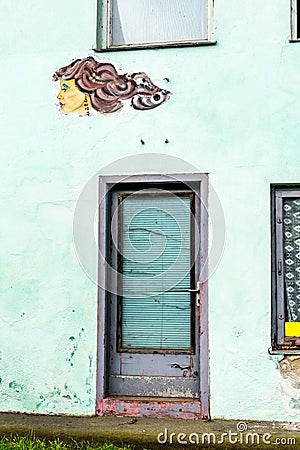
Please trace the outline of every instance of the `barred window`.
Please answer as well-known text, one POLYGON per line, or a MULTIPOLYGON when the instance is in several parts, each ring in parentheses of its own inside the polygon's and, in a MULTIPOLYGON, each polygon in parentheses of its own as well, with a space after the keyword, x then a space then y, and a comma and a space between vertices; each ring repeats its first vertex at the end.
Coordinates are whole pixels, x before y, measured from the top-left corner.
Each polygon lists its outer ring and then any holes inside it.
POLYGON ((300 185, 298 190, 294 186, 288 187, 274 187, 272 194, 273 213, 272 218, 272 246, 273 250, 272 279, 273 304, 272 313, 272 344, 273 350, 296 352, 300 351, 300 185))

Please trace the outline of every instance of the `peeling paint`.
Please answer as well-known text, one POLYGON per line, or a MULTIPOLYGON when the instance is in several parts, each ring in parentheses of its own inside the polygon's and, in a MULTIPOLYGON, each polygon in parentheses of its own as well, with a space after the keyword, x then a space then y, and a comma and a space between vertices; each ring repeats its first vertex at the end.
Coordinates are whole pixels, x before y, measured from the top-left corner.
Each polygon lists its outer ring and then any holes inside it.
POLYGON ((67 358, 67 362, 69 363, 72 368, 74 364, 73 362, 73 359, 78 349, 78 344, 74 343, 70 354, 67 358))
POLYGON ((86 388, 86 392, 89 396, 91 394, 92 390, 93 369, 92 367, 93 363, 93 356, 91 355, 88 356, 89 362, 89 369, 88 367, 89 374, 87 378, 86 376, 85 382, 86 388))
POLYGON ((92 406, 92 402, 90 396, 90 395, 85 399, 82 398, 73 390, 66 384, 64 384, 64 391, 62 392, 60 388, 55 385, 51 391, 44 392, 40 394, 39 399, 35 406, 37 412, 46 408, 47 410, 51 409, 55 411, 57 407, 56 405, 61 404, 61 402, 68 403, 73 406, 80 406, 84 408, 92 406))
POLYGON ((23 385, 18 383, 14 380, 10 382, 8 386, 9 386, 9 388, 14 390, 17 393, 21 393, 23 391, 24 387, 23 385))
POLYGON ((98 402, 96 411, 99 416, 113 415, 142 417, 171 418, 194 419, 205 419, 201 413, 200 402, 197 400, 179 401, 166 402, 168 401, 158 401, 152 398, 146 401, 145 400, 139 401, 128 399, 108 398, 98 402))
POLYGON ((279 363, 280 372, 283 378, 287 378, 298 381, 300 382, 300 356, 285 356, 279 363))
POLYGON ((299 413, 300 407, 300 398, 296 399, 297 398, 291 398, 289 405, 291 407, 289 408, 296 409, 298 410, 299 413))
POLYGON ((290 414, 294 415, 299 414, 300 408, 300 356, 296 355, 290 356, 284 356, 284 358, 278 362, 280 373, 282 377, 281 382, 281 389, 282 397, 285 409, 290 414))
POLYGON ((84 330, 85 331, 83 327, 79 333, 79 337, 82 338, 84 334, 84 330))
POLYGON ((37 411, 40 407, 45 401, 46 400, 44 396, 42 395, 39 396, 40 400, 36 405, 36 407, 37 411))

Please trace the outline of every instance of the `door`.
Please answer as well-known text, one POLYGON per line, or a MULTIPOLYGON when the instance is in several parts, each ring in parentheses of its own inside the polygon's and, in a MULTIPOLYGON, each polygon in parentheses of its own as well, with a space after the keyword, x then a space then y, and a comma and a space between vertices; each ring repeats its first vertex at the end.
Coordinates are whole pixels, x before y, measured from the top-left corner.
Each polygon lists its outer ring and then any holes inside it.
POLYGON ((112 269, 108 275, 107 303, 107 335, 108 339, 107 354, 106 395, 113 396, 172 398, 199 398, 201 381, 200 338, 200 313, 199 280, 201 268, 200 262, 204 260, 202 235, 205 212, 200 196, 200 183, 195 183, 196 189, 184 183, 178 182, 169 184, 156 182, 148 184, 143 183, 115 185, 108 193, 107 227, 110 231, 107 249, 107 260, 112 269))

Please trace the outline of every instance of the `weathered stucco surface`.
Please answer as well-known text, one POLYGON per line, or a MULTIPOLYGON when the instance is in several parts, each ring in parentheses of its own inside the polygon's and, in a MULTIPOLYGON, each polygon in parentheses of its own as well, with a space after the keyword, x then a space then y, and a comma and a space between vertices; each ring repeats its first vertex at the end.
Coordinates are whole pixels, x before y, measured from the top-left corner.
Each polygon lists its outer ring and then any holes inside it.
MULTIPOLYGON (((289 1, 275 0, 239 0, 215 1, 216 46, 108 53, 97 55, 99 60, 112 61, 121 72, 145 71, 155 83, 173 93, 171 100, 156 110, 137 113, 130 108, 112 116, 90 117, 62 116, 55 105, 57 90, 51 80, 53 72, 73 59, 91 54, 95 42, 96 2, 75 0, 44 2, 29 0, 25 2, 5 2, 1 8, 1 139, 0 168, 1 172, 0 323, 0 410, 41 413, 94 414, 96 397, 96 286, 85 274, 77 260, 72 240, 72 221, 76 201, 83 187, 96 171, 122 157, 139 153, 158 152, 187 160, 202 172, 209 172, 210 180, 222 203, 226 221, 226 245, 221 263, 209 282, 210 331, 211 415, 216 417, 277 420, 296 419, 300 413, 298 378, 285 377, 282 362, 280 372, 278 362, 282 357, 269 357, 267 351, 270 344, 270 182, 299 182, 300 44, 289 44, 289 1)), ((160 170, 171 173, 173 168, 163 166, 160 170)), ((140 172, 152 169, 146 166, 140 172)))

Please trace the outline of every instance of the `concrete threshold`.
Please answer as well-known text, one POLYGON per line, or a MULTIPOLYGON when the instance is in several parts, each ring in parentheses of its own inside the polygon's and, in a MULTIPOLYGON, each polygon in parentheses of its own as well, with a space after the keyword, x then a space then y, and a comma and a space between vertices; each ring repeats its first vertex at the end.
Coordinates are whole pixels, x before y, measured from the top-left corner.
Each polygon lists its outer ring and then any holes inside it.
POLYGON ((34 415, 15 413, 0 413, 0 435, 7 435, 17 433, 23 435, 34 432, 36 436, 43 438, 59 437, 63 440, 86 440, 96 443, 110 442, 116 445, 129 444, 137 450, 175 449, 186 448, 191 449, 195 448, 202 449, 208 448, 229 449, 253 448, 258 449, 271 448, 275 445, 279 448, 300 449, 300 422, 271 422, 240 420, 224 420, 218 419, 207 422, 199 420, 140 418, 111 416, 103 417, 84 417, 41 415, 34 415))

